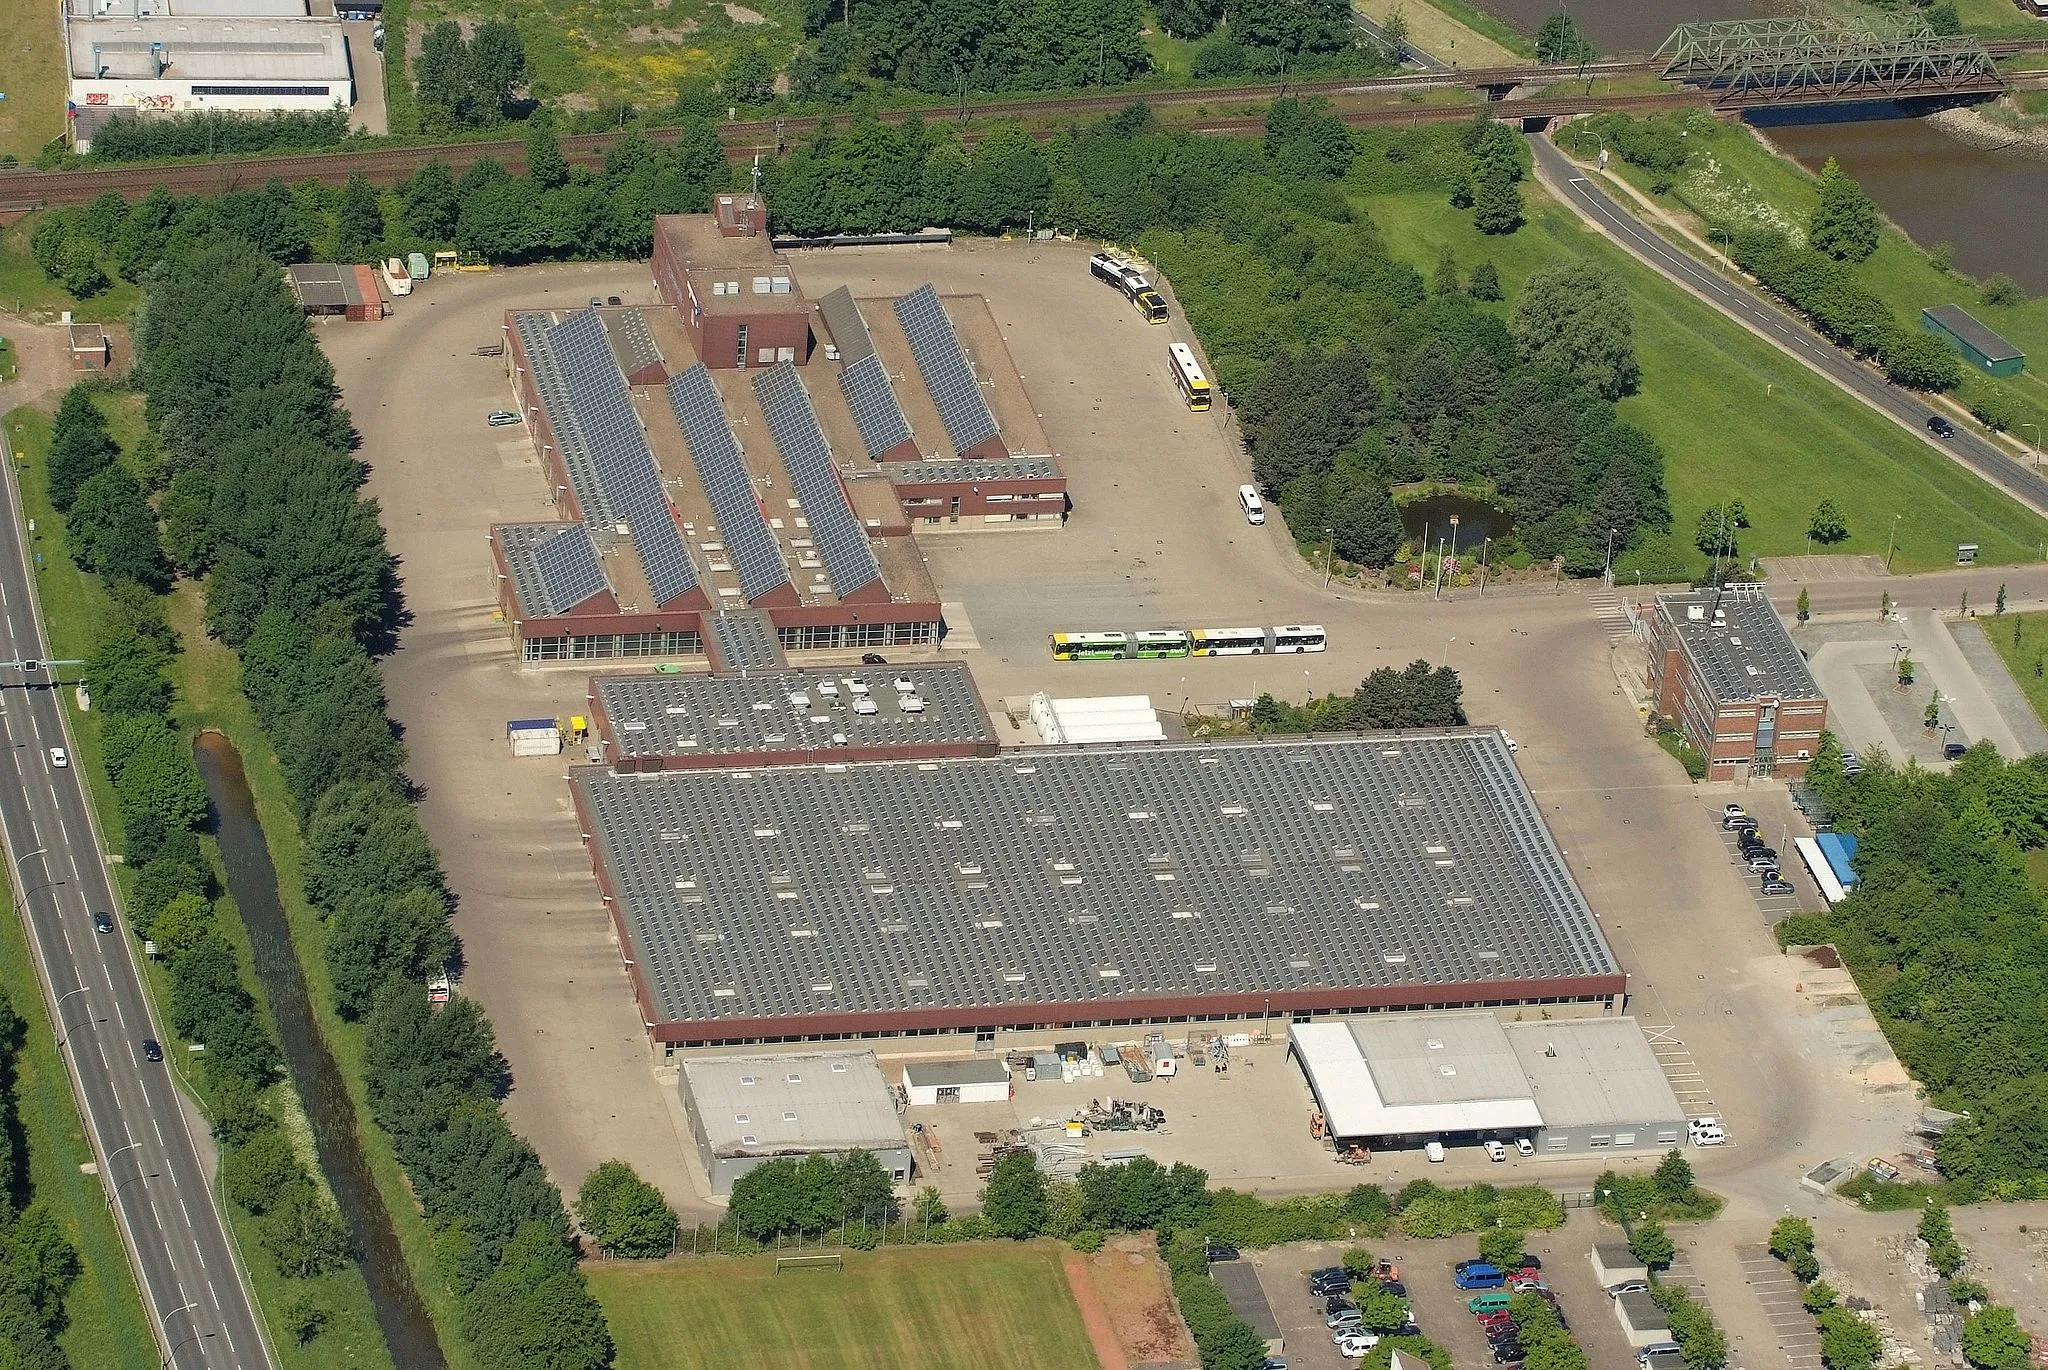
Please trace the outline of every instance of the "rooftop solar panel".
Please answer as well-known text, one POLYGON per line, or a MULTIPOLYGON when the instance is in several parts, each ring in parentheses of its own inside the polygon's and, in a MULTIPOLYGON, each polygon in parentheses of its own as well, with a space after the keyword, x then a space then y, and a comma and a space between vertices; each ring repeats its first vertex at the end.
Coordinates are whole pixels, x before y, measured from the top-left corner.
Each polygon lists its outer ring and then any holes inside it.
POLYGON ((843 596, 882 577, 864 528, 852 512, 807 393, 793 366, 786 362, 756 374, 752 383, 778 450, 793 481, 835 594, 843 596))
POLYGON ((867 355, 840 369, 839 382, 868 456, 876 461, 895 447, 914 439, 879 355, 871 351, 867 355))
POLYGON ((543 583, 553 612, 566 612, 608 588, 608 582, 587 529, 579 525, 569 525, 538 546, 534 553, 534 564, 543 583))
POLYGON ((928 283, 894 302, 895 311, 912 349, 921 376, 956 450, 961 453, 998 434, 998 427, 933 287, 928 283))
POLYGON ((690 454, 718 518, 720 533, 739 573, 742 593, 750 602, 790 581, 779 543, 762 516, 753 484, 715 385, 702 362, 669 379, 666 392, 690 448, 690 454))

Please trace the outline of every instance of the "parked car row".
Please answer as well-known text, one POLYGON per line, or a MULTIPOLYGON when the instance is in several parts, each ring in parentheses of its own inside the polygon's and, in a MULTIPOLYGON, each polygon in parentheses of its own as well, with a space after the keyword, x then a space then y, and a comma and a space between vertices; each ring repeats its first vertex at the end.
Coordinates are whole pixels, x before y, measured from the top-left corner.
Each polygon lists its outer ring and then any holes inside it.
POLYGON ((1489 1344, 1496 1366, 1518 1367, 1525 1357, 1519 1326, 1510 1311, 1515 1294, 1532 1294, 1549 1304, 1561 1327, 1570 1328, 1555 1295, 1542 1280, 1540 1258, 1525 1254, 1516 1262, 1504 1268, 1480 1259, 1459 1262, 1452 1270, 1457 1288, 1482 1290, 1469 1300, 1466 1307, 1475 1316, 1489 1344))
POLYGON ((1779 853, 1760 838, 1758 821, 1738 804, 1730 803, 1724 806, 1721 818, 1722 830, 1736 834, 1739 858, 1749 872, 1758 876, 1760 893, 1766 896, 1792 895, 1797 891, 1783 876, 1779 853))
POLYGON ((1405 1298, 1407 1288, 1400 1282, 1398 1268, 1382 1260, 1367 1272, 1356 1274, 1344 1266, 1327 1267, 1309 1272, 1308 1285, 1310 1294, 1324 1299, 1325 1325, 1340 1355, 1348 1359, 1362 1359, 1386 1335, 1415 1335, 1419 1332, 1410 1315, 1402 1326, 1387 1332, 1368 1330, 1365 1325, 1363 1313, 1351 1296, 1356 1284, 1377 1284, 1381 1292, 1405 1298))

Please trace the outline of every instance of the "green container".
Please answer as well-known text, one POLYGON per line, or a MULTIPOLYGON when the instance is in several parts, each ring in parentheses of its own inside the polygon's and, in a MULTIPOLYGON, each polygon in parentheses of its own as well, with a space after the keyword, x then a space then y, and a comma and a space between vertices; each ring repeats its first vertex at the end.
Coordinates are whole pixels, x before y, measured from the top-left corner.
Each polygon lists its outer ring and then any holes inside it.
POLYGON ((1507 1311, 1510 1307, 1512 1295, 1505 1291, 1490 1291, 1480 1293, 1468 1301, 1468 1310, 1475 1314, 1507 1311))

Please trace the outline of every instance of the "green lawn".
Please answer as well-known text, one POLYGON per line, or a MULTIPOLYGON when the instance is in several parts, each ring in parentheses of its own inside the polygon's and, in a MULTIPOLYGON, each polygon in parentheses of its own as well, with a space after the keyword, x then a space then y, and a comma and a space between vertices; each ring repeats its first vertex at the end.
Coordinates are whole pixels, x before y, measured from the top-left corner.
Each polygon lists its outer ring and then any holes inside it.
POLYGON ((0 311, 28 317, 41 316, 48 322, 55 322, 60 311, 69 309, 80 322, 118 322, 123 320, 140 301, 140 291, 131 283, 118 279, 105 291, 84 302, 73 299, 59 284, 48 279, 29 253, 28 242, 38 217, 33 214, 0 230, 0 311))
MULTIPOLYGON (((392 1365, 375 1323, 362 1273, 352 1265, 310 1281, 287 1280, 257 1243, 257 1219, 234 1204, 225 1204, 230 1229, 285 1370, 324 1370, 328 1367, 381 1370, 392 1365), (308 1293, 330 1313, 327 1329, 307 1347, 295 1346, 279 1321, 285 1299, 297 1293, 308 1293)), ((8 414, 5 421, 15 450, 25 514, 37 524, 32 545, 40 559, 37 590, 54 656, 83 659, 89 650, 94 622, 105 601, 97 579, 78 571, 63 550, 60 518, 48 504, 44 461, 50 425, 43 411, 25 407, 8 414)), ((122 845, 118 805, 103 769, 98 712, 79 713, 72 692, 62 694, 80 766, 109 847, 118 852, 122 845)), ((142 433, 141 396, 113 390, 98 397, 111 429, 125 451, 142 433)), ((223 930, 236 946, 245 980, 263 997, 251 971, 249 949, 238 917, 223 919, 223 930)), ((274 1087, 274 1104, 297 1136, 309 1135, 296 1116, 300 1106, 288 1083, 274 1087)), ((145 962, 142 975, 162 1018, 169 987, 162 966, 145 962)), ((180 664, 189 668, 195 638, 209 648, 195 623, 176 623, 189 649, 180 664)), ((200 1075, 180 1070, 187 1089, 207 1108, 207 1094, 200 1075)), ((118 865, 114 874, 124 893, 133 873, 118 865)), ((179 720, 190 727, 206 726, 186 707, 179 720)), ((178 680, 181 703, 193 698, 189 681, 178 680)))
POLYGON ((51 1028, 44 997, 18 916, 0 917, 0 988, 27 1024, 26 1045, 16 1060, 16 1101, 27 1144, 33 1197, 50 1211, 80 1254, 82 1274, 64 1301, 67 1326, 58 1340, 74 1366, 142 1370, 158 1360, 153 1336, 101 1180, 79 1169, 94 1159, 51 1028))
POLYGON ((2012 0, 1957 0, 1958 14, 1966 31, 1983 36, 2028 38, 2037 39, 2048 38, 2048 25, 2022 12, 2012 0))
MULTIPOLYGON (((2037 716, 2048 721, 2048 613, 2009 614, 1978 620, 1988 640, 1998 652, 2027 696, 2037 716)), ((2048 865, 2036 865, 2029 853, 2030 868, 2048 885, 2048 865)))
POLYGON ((1902 514, 1893 568, 1908 571, 1952 565, 1956 541, 1977 541, 1987 562, 2038 560, 2048 524, 1929 446, 1629 257, 1532 184, 1524 188, 1530 222, 1508 238, 1486 238, 1440 194, 1372 195, 1361 201, 1398 253, 1427 274, 1447 242, 1465 273, 1481 259, 1495 262, 1511 301, 1529 274, 1539 267, 1571 258, 1590 258, 1613 269, 1630 287, 1642 381, 1638 393, 1619 404, 1621 416, 1654 435, 1666 453, 1666 479, 1674 515, 1672 546, 1650 545, 1617 560, 1617 576, 1655 578, 1675 561, 1689 574, 1704 572, 1707 561, 1691 544, 1701 511, 1728 498, 1742 498, 1753 524, 1738 535, 1743 556, 1802 553, 1809 514, 1823 496, 1844 509, 1852 537, 1832 550, 1883 555, 1894 514, 1902 514))
POLYGON ((1041 1242, 898 1248, 845 1255, 845 1270, 814 1269, 775 1275, 773 1258, 685 1258, 661 1263, 597 1262, 584 1267, 618 1344, 617 1370, 900 1370, 1095 1370, 1096 1362, 1063 1273, 1059 1245, 1041 1242))
POLYGON ((58 7, 39 0, 0 0, 0 70, 0 91, 6 94, 0 102, 0 154, 12 154, 24 164, 32 162, 41 146, 64 133, 67 72, 58 7))
MULTIPOLYGON (((1721 220, 1803 230, 1817 200, 1816 181, 1799 163, 1776 154, 1745 126, 1702 117, 1688 117, 1685 124, 1694 155, 1665 201, 1689 211, 1695 221, 1721 220)), ((1929 254, 1933 244, 1919 245, 1898 229, 1886 226, 1877 252, 1857 268, 1857 279, 1887 302, 1901 322, 1917 326, 1922 308, 1956 303, 2043 365, 2048 365, 2048 295, 2008 307, 1984 304, 1979 284, 1967 276, 1938 270, 1929 254)), ((2031 369, 2014 378, 1995 381, 1967 365, 1956 398, 1966 404, 1996 389, 2027 410, 2019 417, 2037 427, 2013 426, 2015 438, 2048 442, 2048 377, 2031 369)), ((1613 157, 1609 167, 1647 193, 1651 178, 1613 157)))

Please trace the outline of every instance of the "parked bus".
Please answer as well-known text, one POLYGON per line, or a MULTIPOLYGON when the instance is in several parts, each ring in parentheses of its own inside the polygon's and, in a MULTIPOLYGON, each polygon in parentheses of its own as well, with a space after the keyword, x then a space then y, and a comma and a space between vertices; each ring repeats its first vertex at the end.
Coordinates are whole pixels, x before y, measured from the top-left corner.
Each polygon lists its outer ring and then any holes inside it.
POLYGON ((1244 628, 1198 628, 1191 631, 1191 656, 1211 656, 1261 654, 1266 651, 1267 633, 1263 627, 1244 628))
POLYGON ((1190 636, 1186 629, 1165 629, 1161 630, 1142 630, 1131 634, 1131 656, 1139 658, 1184 657, 1190 655, 1191 645, 1190 636))
POLYGON ((1191 348, 1184 343, 1174 342, 1169 345, 1169 359, 1174 379, 1182 394, 1189 410, 1208 410, 1211 405, 1211 384, 1201 369, 1191 348))
POLYGON ((1327 638, 1324 628, 1319 625, 1280 625, 1272 630, 1269 651, 1278 654, 1321 652, 1327 649, 1327 638))
POLYGON ((1831 904, 1839 903, 1848 897, 1846 891, 1814 838, 1801 836, 1794 839, 1793 844, 1808 872, 1824 898, 1831 904))
POLYGON ((1122 659, 1130 657, 1129 637, 1123 632, 1099 632, 1095 633, 1054 633, 1049 640, 1051 652, 1055 660, 1069 661, 1074 660, 1122 659))
POLYGON ((1168 309, 1162 297, 1135 265, 1107 253, 1096 253, 1090 259, 1091 274, 1116 288, 1128 298, 1149 323, 1164 323, 1168 317, 1168 309))

